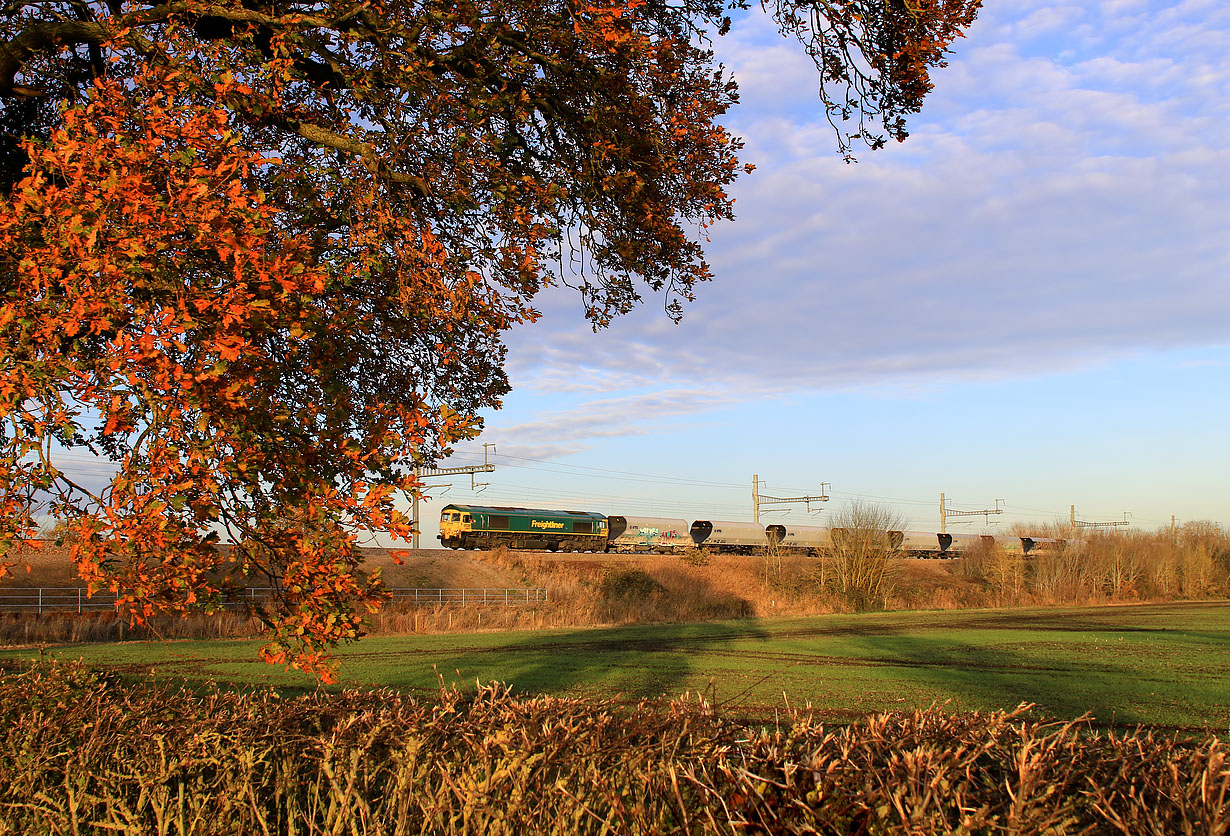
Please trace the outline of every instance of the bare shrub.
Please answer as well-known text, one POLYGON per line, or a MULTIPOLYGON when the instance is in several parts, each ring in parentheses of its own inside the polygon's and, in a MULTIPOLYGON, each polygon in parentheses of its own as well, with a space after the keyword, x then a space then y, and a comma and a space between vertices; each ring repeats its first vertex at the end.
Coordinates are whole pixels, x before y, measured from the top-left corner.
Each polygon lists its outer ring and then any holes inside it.
POLYGON ((622 567, 612 567, 603 576, 598 586, 601 605, 607 614, 608 621, 616 622, 643 621, 645 613, 658 611, 665 588, 642 569, 622 567))
POLYGON ((709 565, 710 559, 708 552, 698 548, 687 548, 679 557, 686 565, 699 567, 709 565))
POLYGON ((662 592, 664 588, 644 571, 640 569, 623 567, 611 567, 603 576, 599 586, 600 591, 605 599, 623 601, 638 597, 648 597, 662 592))
POLYGON ((855 500, 832 517, 832 542, 829 562, 825 568, 827 587, 836 592, 856 610, 883 608, 892 589, 897 545, 891 533, 903 529, 903 519, 889 508, 855 500))
POLYGON ((1192 521, 1184 525, 1177 533, 1177 544, 1180 549, 1180 562, 1177 573, 1179 586, 1183 594, 1192 597, 1207 594, 1219 586, 1225 592, 1230 574, 1230 530, 1210 521, 1192 521))
POLYGON ((1158 550, 1159 543, 1155 537, 1139 532, 1125 532, 1120 534, 1100 535, 1085 544, 1085 548, 1094 587, 1098 591, 1112 599, 1135 597, 1139 590, 1139 583, 1145 572, 1145 568, 1151 561, 1155 564, 1169 557, 1158 550))
POLYGON ((1229 573, 1222 557, 1230 554, 1230 539, 1220 527, 1207 523, 1196 523, 1174 532, 1167 529, 1151 533, 1135 531, 1117 532, 1088 532, 1081 538, 1079 548, 1065 550, 1063 556, 1069 561, 1081 591, 1088 597, 1103 597, 1115 600, 1146 598, 1193 598, 1226 592, 1229 573))
POLYGON ((993 540, 984 537, 970 543, 961 551, 960 556, 954 567, 954 573, 969 580, 980 581, 986 581, 989 575, 989 568, 995 557, 996 546, 993 540))
POLYGON ((1031 558, 1032 570, 1029 579, 1030 589, 1041 603, 1054 603, 1075 601, 1083 595, 1080 567, 1067 553, 1060 551, 1040 552, 1031 558))
POLYGON ((784 553, 782 545, 775 536, 769 536, 763 547, 756 550, 761 559, 762 564, 761 569, 763 578, 767 582, 772 582, 780 578, 782 573, 782 560, 784 553))
POLYGON ((1021 553, 996 547, 995 559, 990 568, 989 582, 996 597, 997 606, 1005 606, 1020 604, 1025 590, 1025 577, 1026 565, 1025 558, 1021 553))

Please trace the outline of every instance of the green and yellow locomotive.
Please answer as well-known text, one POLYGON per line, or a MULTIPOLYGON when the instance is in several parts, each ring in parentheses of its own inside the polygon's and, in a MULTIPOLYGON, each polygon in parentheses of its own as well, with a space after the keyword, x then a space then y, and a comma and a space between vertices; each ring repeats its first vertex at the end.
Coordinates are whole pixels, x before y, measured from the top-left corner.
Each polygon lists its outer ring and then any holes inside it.
POLYGON ((538 549, 554 551, 582 551, 605 552, 607 547, 607 520, 604 515, 590 512, 545 510, 505 507, 490 507, 449 504, 441 510, 439 541, 444 547, 458 549, 488 549, 501 546, 513 549, 538 549))

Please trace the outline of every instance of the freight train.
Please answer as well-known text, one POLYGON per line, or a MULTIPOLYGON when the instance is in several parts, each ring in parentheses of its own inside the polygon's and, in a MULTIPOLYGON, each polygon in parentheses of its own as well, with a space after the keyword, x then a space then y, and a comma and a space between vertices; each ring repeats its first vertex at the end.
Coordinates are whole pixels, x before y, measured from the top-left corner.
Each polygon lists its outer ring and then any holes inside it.
MULTIPOLYGON (((513 549, 608 553, 679 553, 692 549, 731 554, 756 554, 766 550, 819 557, 855 533, 846 529, 776 523, 766 524, 699 519, 690 523, 683 519, 609 515, 587 512, 451 504, 442 508, 438 538, 443 546, 454 549, 488 549, 501 546, 513 549)), ((893 549, 904 555, 918 557, 954 557, 982 543, 996 545, 1009 552, 1025 555, 1064 547, 1065 541, 1056 538, 889 531, 886 538, 893 549)))

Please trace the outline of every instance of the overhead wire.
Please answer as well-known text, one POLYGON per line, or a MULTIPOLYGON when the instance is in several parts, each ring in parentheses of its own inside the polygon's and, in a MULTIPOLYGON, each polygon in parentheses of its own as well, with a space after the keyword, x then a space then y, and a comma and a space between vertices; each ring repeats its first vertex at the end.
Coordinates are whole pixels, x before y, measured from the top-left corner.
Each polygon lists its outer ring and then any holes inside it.
MULTIPOLYGON (((618 504, 644 508, 671 508, 680 511, 712 512, 721 511, 737 517, 746 513, 746 502, 726 500, 683 500, 678 497, 631 496, 607 492, 560 490, 539 486, 503 483, 497 489, 482 491, 467 491, 462 487, 454 487, 458 497, 466 493, 476 501, 486 498, 517 502, 527 495, 564 502, 577 501, 618 504)), ((747 490, 747 484, 573 464, 496 452, 490 458, 503 459, 505 467, 583 478, 599 476, 605 480, 654 484, 666 487, 689 487, 722 490, 747 490)), ((828 490, 830 496, 854 500, 873 500, 914 507, 932 507, 935 501, 859 492, 828 490)), ((58 451, 53 456, 53 461, 105 471, 118 467, 117 463, 101 457, 58 451)), ((1067 516, 1065 511, 1004 503, 1003 510, 1034 513, 1060 518, 1067 516)), ((766 491, 804 495, 817 489, 766 484, 766 491)), ((762 509, 762 513, 814 517, 823 510, 806 512, 792 509, 762 509)), ((493 463, 473 451, 454 455, 450 460, 493 463)), ((1132 521, 1159 525, 1170 522, 1134 516, 1132 521)), ((1108 516, 1086 512, 1086 516, 1095 518, 1108 516)), ((950 498, 952 505, 961 504, 950 498)))
MULTIPOLYGON (((533 471, 580 477, 603 473, 606 479, 669 486, 684 486, 734 490, 747 489, 748 484, 699 479, 566 463, 496 452, 488 458, 479 457, 476 450, 450 456, 450 461, 495 463, 490 458, 532 463, 518 464, 506 461, 505 466, 533 471)), ((932 507, 935 501, 848 491, 828 491, 832 496, 855 500, 868 499, 916 507, 932 507)), ((728 509, 744 509, 743 503, 722 502, 680 502, 676 497, 662 502, 671 506, 702 509, 723 506, 728 509)), ((651 497, 631 497, 605 493, 587 492, 579 495, 592 499, 609 499, 619 501, 657 504, 658 500, 651 497)), ((817 488, 774 486, 765 489, 794 494, 806 495, 817 488)), ((87 457, 63 456, 66 461, 85 463, 112 464, 104 460, 87 457)), ((511 487, 535 491, 540 495, 550 495, 550 490, 507 484, 511 487)), ((1058 516, 1058 512, 1014 506, 1005 504, 1004 508, 1017 508, 1058 516)), ((567 496, 577 497, 576 492, 568 492, 567 496)), ((786 509, 788 516, 793 509, 786 509)), ((778 513, 783 509, 772 509, 778 513)))
MULTIPOLYGON (((721 509, 737 512, 745 510, 745 503, 715 501, 666 499, 651 497, 638 497, 579 491, 562 491, 555 489, 511 483, 501 483, 499 488, 474 491, 462 486, 453 488, 456 496, 466 495, 481 505, 485 499, 508 498, 512 501, 522 501, 527 498, 558 498, 562 502, 602 502, 647 507, 651 506, 702 511, 721 509), (508 493, 509 488, 516 489, 518 493, 508 493)), ((432 497, 443 501, 446 494, 442 493, 432 497)))
MULTIPOLYGON (((526 465, 509 464, 509 466, 545 472, 553 472, 577 476, 583 476, 588 474, 571 472, 575 470, 579 470, 610 474, 615 478, 625 481, 647 482, 652 484, 681 485, 735 489, 747 489, 748 484, 691 479, 660 474, 641 473, 604 468, 553 462, 529 457, 514 456, 496 452, 493 457, 532 462, 550 467, 533 467, 526 465)), ((833 495, 858 499, 875 499, 903 504, 927 507, 933 504, 929 501, 892 497, 863 493, 833 491, 833 495)), ((805 494, 817 488, 797 488, 780 486, 772 489, 792 493, 805 494)), ((477 464, 477 453, 461 455, 454 458, 468 455, 477 464)))
MULTIPOLYGON (((682 478, 663 474, 655 474, 564 463, 497 452, 488 457, 481 457, 484 463, 495 463, 491 459, 513 459, 520 462, 530 462, 534 465, 509 463, 505 466, 534 471, 580 477, 596 474, 607 474, 604 478, 669 486, 689 486, 728 489, 748 489, 748 484, 682 478)), ((689 508, 705 511, 712 511, 723 508, 741 516, 747 512, 746 503, 682 502, 675 498, 661 501, 640 497, 621 497, 604 494, 578 494, 570 492, 567 498, 608 498, 625 502, 680 509, 689 508)), ((934 503, 930 501, 857 492, 831 491, 832 495, 853 499, 871 499, 918 507, 931 507, 934 503)), ((806 495, 817 488, 799 488, 775 486, 767 489, 786 493, 806 495)), ((761 514, 777 513, 787 517, 800 516, 799 509, 762 509, 761 514)), ((453 459, 470 461, 476 464, 481 460, 476 451, 454 455, 453 459)), ((815 517, 817 512, 805 512, 807 517, 815 517)))
MULTIPOLYGON (((747 488, 745 484, 692 479, 659 474, 650 474, 562 463, 539 459, 496 453, 493 458, 513 459, 549 466, 545 467, 532 467, 528 465, 509 464, 507 466, 547 472, 566 473, 573 475, 586 475, 579 473, 573 473, 572 470, 579 470, 610 474, 610 478, 615 478, 625 481, 648 481, 654 483, 699 486, 721 488, 747 488)), ((457 454, 449 460, 467 457, 476 464, 480 460, 476 454, 457 454)))
MULTIPOLYGON (((661 498, 624 496, 593 492, 561 491, 553 489, 504 483, 499 488, 479 491, 467 491, 463 486, 460 490, 453 488, 458 494, 465 493, 476 498, 487 496, 509 496, 508 489, 516 489, 517 493, 510 496, 536 496, 565 497, 571 500, 595 500, 644 503, 649 504, 661 504, 661 498)), ((672 501, 673 507, 713 507, 718 506, 733 507, 743 507, 739 504, 728 502, 706 502, 694 501, 672 501)), ((446 495, 442 493, 434 498, 438 498, 446 495)))

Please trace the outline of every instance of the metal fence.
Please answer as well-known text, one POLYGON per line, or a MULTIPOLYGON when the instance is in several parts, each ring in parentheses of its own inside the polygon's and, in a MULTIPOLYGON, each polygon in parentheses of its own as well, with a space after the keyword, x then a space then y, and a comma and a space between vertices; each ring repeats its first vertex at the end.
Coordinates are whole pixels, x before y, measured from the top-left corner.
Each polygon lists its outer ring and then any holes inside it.
POLYGON ((497 605, 508 606, 544 603, 548 601, 547 590, 542 588, 391 588, 392 603, 397 604, 423 605, 440 604, 475 605, 497 605))
MULTIPOLYGON (((548 599, 547 590, 539 588, 390 588, 391 604, 411 606, 442 605, 473 606, 477 605, 512 606, 546 603, 548 599)), ((98 592, 90 596, 85 588, 69 587, 0 588, 0 612, 48 613, 53 612, 97 612, 114 608, 118 596, 109 592, 98 592)), ((223 606, 239 609, 254 604, 269 601, 273 596, 273 589, 266 588, 246 588, 224 597, 223 606)))

